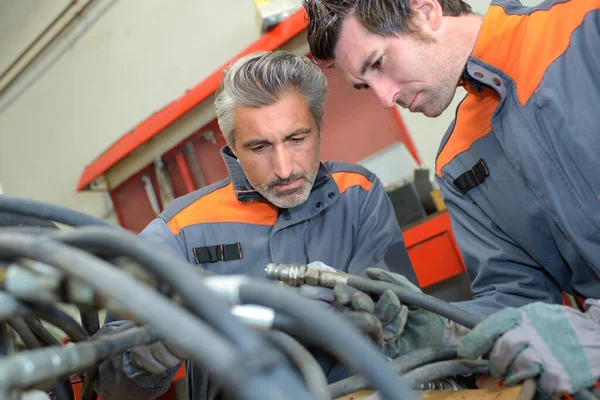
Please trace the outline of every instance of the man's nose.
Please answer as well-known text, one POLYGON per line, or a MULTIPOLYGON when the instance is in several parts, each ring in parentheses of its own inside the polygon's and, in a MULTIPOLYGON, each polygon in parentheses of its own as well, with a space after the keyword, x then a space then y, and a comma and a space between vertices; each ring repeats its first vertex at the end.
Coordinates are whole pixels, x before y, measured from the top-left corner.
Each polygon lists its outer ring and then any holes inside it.
POLYGON ((292 175, 293 169, 293 158, 291 153, 287 147, 283 145, 276 147, 274 151, 273 164, 273 172, 279 179, 284 180, 288 179, 292 175))

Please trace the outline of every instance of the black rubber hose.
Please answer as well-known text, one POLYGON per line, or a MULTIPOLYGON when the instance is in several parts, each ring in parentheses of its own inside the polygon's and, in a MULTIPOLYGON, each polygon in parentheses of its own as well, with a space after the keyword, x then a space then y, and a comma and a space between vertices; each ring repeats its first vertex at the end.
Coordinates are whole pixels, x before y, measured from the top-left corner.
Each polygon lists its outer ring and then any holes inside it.
POLYGON ((489 370, 488 361, 484 360, 450 360, 448 361, 443 361, 422 366, 402 375, 402 378, 409 384, 412 389, 418 389, 422 383, 444 378, 469 374, 488 374, 489 370))
POLYGON ((29 199, 24 198, 20 198, 3 195, 0 198, 0 212, 5 212, 34 217, 52 221, 75 227, 83 226, 96 225, 104 226, 122 229, 111 224, 106 221, 63 207, 29 199))
POLYGON ((94 311, 88 311, 80 310, 79 312, 82 326, 90 337, 94 335, 100 328, 100 323, 99 319, 98 312, 94 311))
MULTIPOLYGON (((81 400, 94 400, 98 397, 94 390, 94 381, 98 373, 98 366, 94 366, 84 371, 84 378, 82 381, 81 400)), ((98 313, 94 311, 79 310, 82 325, 90 337, 94 335, 100 329, 100 323, 98 313)))
POLYGON ((178 292, 184 299, 187 306, 195 313, 239 346, 242 350, 255 354, 267 351, 254 332, 234 317, 230 315, 228 307, 223 303, 214 301, 214 295, 208 290, 203 288, 202 275, 209 274, 202 269, 191 265, 169 252, 162 251, 149 243, 125 232, 105 229, 95 227, 91 228, 80 229, 74 232, 61 232, 52 237, 64 243, 92 252, 101 252, 109 256, 126 256, 136 261, 143 267, 149 270, 161 280, 166 282, 178 292))
MULTIPOLYGON (((231 346, 231 342, 225 340, 204 322, 141 283, 121 272, 112 265, 88 253, 51 240, 47 237, 36 238, 32 235, 0 233, 0 257, 23 257, 42 262, 55 267, 78 279, 87 283, 102 294, 106 294, 125 306, 140 320, 153 326, 176 346, 188 354, 206 368, 208 373, 240 399, 281 398, 286 396, 299 399, 310 398, 299 378, 287 364, 282 364, 280 357, 263 345, 262 353, 256 354, 251 359, 247 353, 240 357, 236 348, 231 346), (244 365, 243 361, 259 364, 256 370, 242 372, 238 370, 244 365), (288 390, 284 390, 279 382, 285 382, 288 390), (274 375, 281 380, 272 379, 274 375)), ((206 288, 207 307, 215 307, 222 304, 228 312, 220 316, 224 320, 232 317, 220 298, 206 288)), ((170 264, 165 267, 175 276, 179 266, 169 256, 170 264)), ((199 284, 195 289, 204 292, 203 285, 199 284)), ((151 247, 153 253, 161 252, 151 247)), ((190 280, 188 276, 184 276, 183 280, 190 280)), ((191 266, 182 262, 186 268, 191 266)))
POLYGON ((76 321, 66 313, 55 306, 46 304, 28 302, 26 303, 30 308, 32 314, 40 319, 49 323, 60 329, 74 342, 79 342, 87 340, 89 336, 83 327, 76 321))
POLYGON ((586 389, 582 389, 573 395, 574 400, 598 400, 598 396, 597 398, 590 390, 586 389))
MULTIPOLYGON (((17 317, 9 320, 9 324, 21 338, 26 346, 30 349, 38 349, 44 347, 30 328, 24 319, 20 317, 17 317)), ((56 400, 74 400, 74 395, 70 381, 68 379, 61 382, 60 381, 53 384, 52 389, 56 400)))
POLYGON ((396 294, 401 302, 408 305, 413 305, 435 313, 458 323, 470 329, 474 328, 485 317, 477 316, 454 305, 429 295, 404 288, 400 286, 385 282, 371 280, 353 275, 348 275, 348 285, 367 293, 381 295, 386 290, 390 289, 396 294))
MULTIPOLYGON (((416 350, 398 357, 389 364, 395 372, 400 375, 414 369, 432 362, 443 361, 456 358, 457 354, 456 346, 447 346, 439 345, 416 350)), ((332 398, 338 398, 360 390, 369 389, 370 387, 369 383, 362 375, 355 375, 333 383, 329 387, 329 393, 332 398)))
POLYGON ((15 317, 8 320, 8 324, 20 337, 23 342, 27 348, 32 349, 40 348, 43 346, 38 339, 27 325, 23 318, 19 317, 15 317))
POLYGON ((27 324, 31 330, 40 340, 44 345, 49 346, 55 345, 60 346, 61 344, 58 339, 55 338, 43 325, 41 321, 34 317, 29 316, 25 316, 24 319, 27 324))
POLYGON ((414 395, 406 384, 394 374, 382 353, 371 343, 364 339, 358 331, 340 316, 326 311, 291 291, 275 285, 248 279, 239 286, 239 300, 244 304, 256 304, 272 308, 277 312, 284 313, 295 319, 297 323, 310 330, 319 341, 319 345, 327 350, 353 371, 361 371, 378 390, 388 399, 415 399, 414 395))
POLYGON ((328 381, 320 365, 308 350, 297 341, 286 333, 275 331, 267 331, 262 334, 293 363, 301 373, 307 387, 317 400, 331 400, 328 390, 328 381))

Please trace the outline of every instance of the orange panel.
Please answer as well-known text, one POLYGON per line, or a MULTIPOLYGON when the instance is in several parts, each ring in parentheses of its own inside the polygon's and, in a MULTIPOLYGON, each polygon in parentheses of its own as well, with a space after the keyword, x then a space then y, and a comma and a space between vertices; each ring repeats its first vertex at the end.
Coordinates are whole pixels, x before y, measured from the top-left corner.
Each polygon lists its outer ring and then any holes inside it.
POLYGON ((421 287, 425 287, 465 272, 464 262, 452 233, 450 218, 448 212, 443 212, 424 221, 403 232, 404 237, 409 256, 419 283, 421 287))
POLYGON ((423 288, 452 277, 464 272, 464 268, 454 246, 452 239, 447 232, 428 239, 420 243, 408 248, 408 254, 413 266, 419 285, 423 288))

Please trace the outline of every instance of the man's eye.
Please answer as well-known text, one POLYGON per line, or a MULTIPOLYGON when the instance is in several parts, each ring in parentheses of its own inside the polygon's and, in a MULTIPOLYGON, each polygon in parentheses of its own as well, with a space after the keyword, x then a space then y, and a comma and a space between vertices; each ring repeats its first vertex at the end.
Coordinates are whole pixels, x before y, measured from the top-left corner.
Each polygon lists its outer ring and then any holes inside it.
POLYGON ((299 143, 303 141, 304 139, 304 137, 299 137, 297 138, 291 138, 292 143, 299 143))
POLYGON ((380 57, 376 62, 372 64, 372 68, 375 69, 381 69, 382 65, 382 57, 380 57))
POLYGON ((264 145, 260 145, 260 146, 253 147, 251 150, 256 153, 260 153, 264 151, 265 150, 265 146, 264 145))

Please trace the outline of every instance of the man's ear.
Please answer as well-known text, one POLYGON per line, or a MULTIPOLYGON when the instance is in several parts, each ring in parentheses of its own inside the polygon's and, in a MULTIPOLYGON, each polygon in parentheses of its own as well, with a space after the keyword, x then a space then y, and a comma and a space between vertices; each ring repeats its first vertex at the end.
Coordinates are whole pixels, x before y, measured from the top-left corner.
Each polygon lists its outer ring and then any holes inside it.
POLYGON ((411 0, 411 8, 418 13, 417 19, 428 26, 430 30, 435 31, 441 26, 442 22, 443 15, 443 11, 440 4, 437 0, 411 0))

